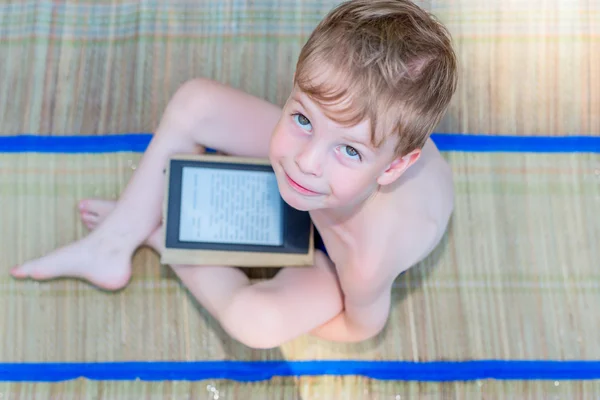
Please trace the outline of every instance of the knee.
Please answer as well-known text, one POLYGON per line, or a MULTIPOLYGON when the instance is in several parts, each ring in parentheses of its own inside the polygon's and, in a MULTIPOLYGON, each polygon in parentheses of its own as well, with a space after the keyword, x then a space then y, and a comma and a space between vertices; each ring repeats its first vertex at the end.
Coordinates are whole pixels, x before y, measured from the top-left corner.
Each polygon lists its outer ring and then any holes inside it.
POLYGON ((268 349, 277 347, 282 344, 285 331, 281 311, 265 296, 249 291, 236 295, 230 304, 219 317, 222 328, 233 338, 251 348, 260 349, 268 349))
POLYGON ((216 82, 207 78, 195 78, 185 82, 178 88, 173 97, 173 100, 181 105, 185 105, 191 107, 206 106, 210 105, 210 100, 214 94, 215 91, 219 89, 220 85, 216 82))
POLYGON ((175 123, 182 128, 194 129, 204 119, 210 116, 214 111, 215 104, 211 99, 215 97, 214 94, 220 88, 218 83, 205 78, 195 78, 184 83, 178 88, 170 100, 165 111, 165 116, 169 122, 175 123))

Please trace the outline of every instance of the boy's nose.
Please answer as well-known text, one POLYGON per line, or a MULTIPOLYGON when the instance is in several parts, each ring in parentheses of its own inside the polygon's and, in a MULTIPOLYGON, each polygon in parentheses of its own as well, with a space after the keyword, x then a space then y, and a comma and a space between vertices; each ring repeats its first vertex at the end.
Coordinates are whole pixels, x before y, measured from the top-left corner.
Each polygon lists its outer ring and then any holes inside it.
POLYGON ((313 175, 319 178, 322 174, 322 156, 316 147, 309 144, 299 151, 295 158, 295 162, 302 173, 309 175, 313 175))

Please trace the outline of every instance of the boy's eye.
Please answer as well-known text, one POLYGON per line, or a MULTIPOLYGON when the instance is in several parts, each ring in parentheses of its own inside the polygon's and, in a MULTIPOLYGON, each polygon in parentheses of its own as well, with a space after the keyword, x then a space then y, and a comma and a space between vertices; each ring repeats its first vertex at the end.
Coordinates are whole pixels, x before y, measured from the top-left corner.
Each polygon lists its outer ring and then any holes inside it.
POLYGON ((306 130, 311 130, 312 128, 311 124, 308 118, 302 114, 300 113, 297 113, 293 114, 294 121, 295 121, 297 125, 306 130))
POLYGON ((361 158, 361 156, 359 152, 354 148, 350 146, 346 145, 344 145, 342 150, 344 154, 345 155, 350 157, 351 158, 357 159, 360 160, 361 158))

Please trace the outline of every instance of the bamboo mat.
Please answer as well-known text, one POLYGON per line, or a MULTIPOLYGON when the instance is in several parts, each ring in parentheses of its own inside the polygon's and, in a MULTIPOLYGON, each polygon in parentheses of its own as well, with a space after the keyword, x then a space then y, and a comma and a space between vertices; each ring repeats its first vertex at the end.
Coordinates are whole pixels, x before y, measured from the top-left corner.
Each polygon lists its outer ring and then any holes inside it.
MULTIPOLYGON (((381 337, 361 345, 339 345, 303 337, 272 351, 252 351, 229 339, 196 304, 152 251, 142 248, 134 258, 134 280, 125 291, 107 295, 77 281, 15 282, 6 275, 9 267, 85 235, 74 205, 82 197, 115 198, 125 185, 141 156, 136 153, 84 154, 5 154, 0 154, 0 272, 1 327, 0 362, 159 360, 323 360, 330 359, 409 360, 531 359, 600 360, 598 305, 600 301, 600 221, 600 155, 570 154, 445 153, 455 172, 456 210, 444 241, 427 260, 396 281, 389 325, 381 337)), ((196 76, 207 76, 282 105, 288 95, 296 56, 308 33, 336 1, 280 0, 142 2, 119 0, 110 2, 40 1, 0 2, 0 135, 99 135, 153 131, 171 94, 183 81, 196 76)), ((459 91, 438 131, 514 135, 600 135, 600 3, 586 0, 512 1, 420 1, 446 23, 454 35, 461 66, 459 91)), ((600 394, 598 382, 523 382, 414 383, 382 382, 363 378, 303 377, 250 384, 224 381, 146 383, 78 381, 58 384, 0 383, 3 398, 36 399, 214 398, 271 399, 321 398, 428 399, 466 398, 587 399, 600 394)))
POLYGON ((227 381, 179 382, 123 382, 107 381, 101 382, 81 380, 56 384, 32 384, 0 383, 0 393, 4 393, 4 398, 24 400, 36 399, 69 400, 94 399, 99 400, 125 399, 146 400, 189 400, 193 399, 214 400, 232 399, 255 400, 290 400, 323 399, 350 400, 362 399, 377 400, 477 400, 483 399, 554 400, 585 400, 596 399, 600 389, 600 383, 587 381, 581 382, 555 382, 549 381, 505 382, 492 381, 460 383, 378 382, 359 377, 327 377, 306 377, 298 379, 274 379, 268 382, 242 383, 227 381))
MULTIPOLYGON (((455 172, 456 208, 446 237, 429 258, 396 281, 389 327, 383 336, 361 345, 330 344, 310 337, 298 338, 276 351, 252 352, 228 338, 200 311, 166 267, 160 265, 156 254, 143 248, 134 258, 134 278, 125 291, 110 295, 79 282, 66 280, 46 283, 14 281, 5 274, 0 278, 1 292, 5 306, 0 312, 4 341, 1 348, 2 361, 72 361, 268 359, 345 359, 425 361, 443 359, 600 359, 600 318, 593 318, 593 310, 600 300, 600 273, 598 269, 600 233, 600 159, 598 155, 486 154, 452 153, 446 154, 455 172)), ((72 155, 4 155, 1 176, 2 253, 7 266, 47 253, 84 235, 86 228, 78 221, 77 200, 86 197, 112 198, 122 190, 140 157, 136 153, 72 155)))

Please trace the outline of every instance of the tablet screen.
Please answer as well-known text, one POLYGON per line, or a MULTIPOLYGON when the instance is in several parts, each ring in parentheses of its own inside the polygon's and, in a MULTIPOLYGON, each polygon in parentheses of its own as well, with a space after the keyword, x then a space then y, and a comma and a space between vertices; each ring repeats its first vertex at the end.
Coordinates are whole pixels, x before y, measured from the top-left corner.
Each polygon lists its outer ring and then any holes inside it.
POLYGON ((276 178, 273 172, 254 170, 239 170, 183 166, 182 170, 179 227, 179 241, 214 243, 273 246, 280 246, 284 243, 283 226, 283 202, 279 193, 276 178))

